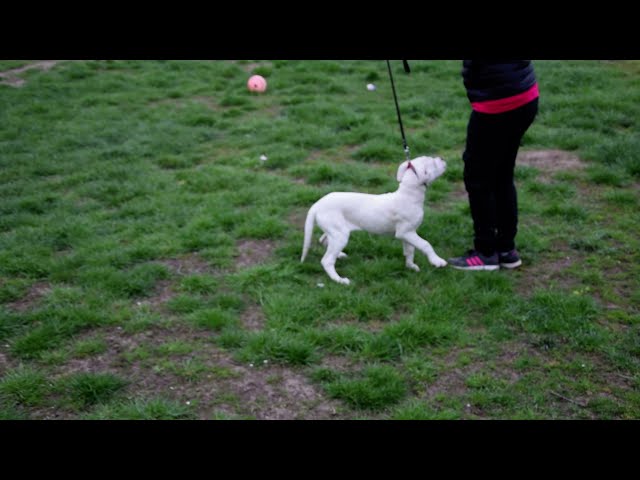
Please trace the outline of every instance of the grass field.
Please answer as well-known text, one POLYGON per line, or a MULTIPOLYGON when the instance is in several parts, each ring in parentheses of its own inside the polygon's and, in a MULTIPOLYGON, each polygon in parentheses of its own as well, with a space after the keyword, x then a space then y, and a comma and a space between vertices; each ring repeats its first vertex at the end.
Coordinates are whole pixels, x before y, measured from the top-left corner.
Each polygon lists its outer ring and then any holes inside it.
MULTIPOLYGON (((347 287, 330 282, 320 264, 323 249, 315 242, 305 263, 299 264, 306 211, 323 194, 336 190, 382 193, 397 189, 395 173, 404 156, 385 61, 61 61, 24 69, 37 61, 0 61, 0 368, 0 419, 640 419, 640 61, 535 61, 541 93, 539 117, 524 138, 516 173, 520 205, 520 231, 516 240, 525 265, 517 271, 468 272, 430 267, 425 257, 415 255, 422 272, 405 270, 401 244, 392 238, 355 232, 337 269, 353 283, 347 287), (263 95, 247 92, 246 81, 252 73, 266 77, 269 88, 263 95)), ((394 61, 396 88, 412 155, 442 155, 449 168, 427 191, 424 222, 419 231, 443 258, 459 255, 471 246, 471 220, 462 180, 462 154, 469 109, 460 74, 461 61, 412 61, 410 76, 394 61)))

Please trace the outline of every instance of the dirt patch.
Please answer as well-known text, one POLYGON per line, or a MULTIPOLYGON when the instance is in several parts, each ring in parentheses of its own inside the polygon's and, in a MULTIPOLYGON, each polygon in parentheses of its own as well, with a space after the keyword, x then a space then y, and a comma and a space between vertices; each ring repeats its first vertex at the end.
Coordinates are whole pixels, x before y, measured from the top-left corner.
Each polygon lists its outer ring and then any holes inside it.
MULTIPOLYGON (((345 159, 352 158, 353 154, 354 156, 362 146, 359 144, 347 144, 340 148, 338 151, 337 159, 345 159)), ((397 164, 396 162, 395 168, 397 168, 397 164)), ((372 162, 367 162, 368 164, 372 162)), ((389 164, 384 164, 387 165, 389 164)))
POLYGON ((459 356, 471 350, 467 348, 465 349, 455 349, 444 357, 441 362, 444 367, 443 372, 439 374, 435 381, 426 387, 425 391, 426 397, 430 399, 440 393, 446 393, 447 395, 460 396, 467 392, 467 387, 465 381, 467 376, 478 371, 484 367, 478 362, 473 362, 464 367, 458 367, 454 366, 459 356))
POLYGON ((196 97, 184 98, 169 98, 160 100, 156 100, 149 102, 148 106, 154 107, 164 105, 171 105, 179 109, 184 108, 190 102, 194 102, 203 105, 209 109, 216 112, 224 111, 226 108, 218 104, 212 97, 202 96, 194 96, 196 97))
POLYGON ((38 69, 42 71, 48 71, 59 62, 56 60, 48 60, 36 62, 14 69, 0 72, 0 84, 4 84, 18 88, 24 86, 27 81, 19 76, 27 70, 38 69))
POLYGON ((329 399, 313 385, 302 374, 291 369, 279 366, 268 366, 257 369, 240 367, 244 375, 238 379, 233 380, 231 386, 233 390, 247 407, 249 414, 260 420, 292 420, 296 419, 315 420, 338 419, 339 403, 329 399))
MULTIPOLYGON (((496 353, 493 357, 486 359, 473 358, 473 348, 454 349, 438 362, 440 366, 440 372, 435 380, 427 385, 422 395, 430 403, 434 402, 434 398, 441 393, 449 397, 463 397, 470 393, 470 387, 466 384, 469 377, 480 372, 485 373, 510 384, 514 384, 521 379, 521 374, 513 365, 514 361, 524 354, 534 357, 541 357, 542 355, 527 343, 520 341, 512 341, 503 343, 501 351, 496 353), (467 365, 458 366, 459 356, 471 353, 472 359, 467 365)), ((471 404, 467 404, 464 409, 465 413, 480 417, 486 416, 486 412, 480 408, 471 404)))
MULTIPOLYGON (((561 171, 572 171, 583 170, 585 167, 585 163, 572 153, 559 150, 533 150, 531 151, 522 151, 518 153, 516 164, 532 167, 539 171, 538 180, 543 183, 550 183, 554 174, 561 171)), ((449 200, 456 203, 461 202, 468 202, 468 195, 463 181, 455 182, 454 189, 448 195, 449 200)), ((451 202, 435 202, 437 203, 428 204, 428 208, 432 208, 436 211, 447 211, 452 207, 451 202)))
POLYGON ((160 307, 174 297, 175 293, 173 289, 173 282, 166 280, 161 280, 156 285, 153 294, 135 302, 138 307, 147 305, 155 309, 160 307))
MULTIPOLYGON (((194 253, 177 258, 160 260, 156 262, 165 266, 174 274, 181 276, 197 274, 206 274, 217 275, 221 272, 213 268, 203 259, 194 253)), ((137 306, 148 305, 156 309, 164 304, 174 297, 175 293, 173 287, 175 282, 171 280, 162 280, 157 282, 153 293, 145 298, 136 301, 137 306)))
POLYGON ((41 298, 51 291, 51 285, 47 282, 35 282, 30 288, 25 296, 18 300, 7 304, 7 307, 18 312, 23 312, 33 308, 38 303, 41 298))
POLYGON ((244 71, 250 74, 252 74, 257 68, 262 67, 266 67, 270 68, 274 66, 272 62, 265 61, 267 62, 254 62, 242 65, 239 65, 244 71))
POLYGON ((295 227, 300 229, 302 231, 304 228, 305 223, 307 214, 309 209, 311 205, 307 208, 302 208, 294 210, 287 218, 288 223, 295 227))
POLYGON ((274 241, 268 240, 258 240, 249 239, 239 241, 237 245, 238 255, 236 259, 236 267, 240 269, 264 263, 271 255, 276 245, 274 241))
POLYGON ((330 331, 335 328, 346 327, 351 327, 363 331, 373 333, 379 333, 392 322, 375 319, 367 320, 362 320, 354 319, 352 315, 350 318, 342 320, 341 319, 335 320, 331 320, 325 323, 327 330, 330 331))
POLYGON ((3 376, 7 370, 11 369, 11 365, 7 357, 4 353, 0 352, 0 376, 3 376))
POLYGON ((243 311, 240 317, 241 324, 246 330, 253 331, 259 331, 264 329, 266 319, 262 309, 259 305, 251 305, 243 311))
POLYGON ((516 292, 525 298, 530 297, 537 289, 547 288, 551 285, 557 282, 563 289, 570 290, 579 284, 579 280, 565 271, 573 265, 573 264, 583 262, 584 256, 568 249, 568 247, 564 249, 560 248, 553 250, 556 252, 561 252, 561 255, 554 259, 546 258, 538 258, 535 262, 530 264, 524 260, 522 267, 514 270, 515 286, 516 292))
MULTIPOLYGON (((232 359, 231 355, 212 344, 212 333, 176 325, 167 329, 156 328, 132 335, 127 333, 120 327, 100 329, 87 334, 85 339, 99 334, 109 346, 106 352, 86 358, 77 358, 53 369, 52 379, 81 372, 112 373, 130 382, 126 392, 128 398, 167 398, 193 407, 198 419, 211 419, 214 415, 222 413, 228 416, 248 416, 266 420, 303 419, 333 419, 341 416, 338 412, 339 402, 327 399, 321 391, 308 381, 301 371, 267 362, 256 365, 244 365, 232 359), (166 367, 167 360, 179 364, 195 362, 205 367, 205 371, 191 379, 177 374, 166 367), (188 343, 194 347, 190 353, 157 356, 157 347, 165 343, 177 341, 188 343), (134 352, 141 347, 152 354, 142 360, 136 359, 134 352)), ((56 419, 75 418, 75 413, 54 408, 47 408, 32 413, 32 418, 56 419)))
POLYGON ((160 263, 166 266, 174 273, 180 275, 188 275, 208 273, 211 274, 215 274, 219 273, 215 268, 210 267, 208 263, 197 254, 193 253, 178 258, 161 260, 160 263))
MULTIPOLYGON (((555 390, 548 390, 550 403, 559 411, 561 418, 584 418, 596 420, 601 418, 594 404, 601 400, 607 400, 619 405, 625 393, 635 389, 635 379, 632 372, 619 373, 616 368, 611 366, 608 361, 602 354, 583 354, 582 358, 590 363, 595 368, 594 372, 582 374, 576 372, 572 376, 577 379, 582 377, 589 378, 593 385, 589 390, 580 392, 572 391, 566 392, 560 384, 555 390)), ((576 355, 571 355, 565 360, 568 362, 576 360, 576 355)))
POLYGON ((315 149, 310 152, 306 159, 306 161, 314 162, 320 159, 324 159, 326 160, 327 155, 325 150, 315 149))
MULTIPOLYGON (((457 366, 460 355, 467 353, 473 353, 473 349, 465 348, 450 352, 439 361, 440 371, 438 377, 423 390, 422 398, 429 403, 433 403, 437 395, 441 394, 447 397, 465 397, 474 390, 467 385, 468 377, 480 373, 498 379, 512 385, 522 380, 523 376, 533 372, 541 373, 557 366, 560 360, 541 349, 533 346, 530 339, 523 338, 501 343, 501 350, 491 357, 473 358, 467 365, 457 366), (514 362, 525 355, 536 362, 522 371, 514 366, 514 362)), ((619 403, 621 394, 634 388, 636 379, 631 371, 622 373, 611 366, 606 358, 599 354, 583 354, 579 356, 570 353, 562 358, 561 363, 567 366, 580 358, 594 367, 593 371, 582 374, 578 371, 572 375, 577 379, 583 376, 593 382, 594 387, 589 391, 578 394, 574 391, 565 392, 560 384, 555 391, 547 391, 547 403, 545 408, 551 408, 556 411, 556 418, 574 418, 578 416, 597 420, 598 414, 591 408, 590 403, 605 398, 619 403)), ((469 403, 464 406, 464 413, 480 418, 487 416, 487 412, 481 407, 469 403)))
POLYGON ((510 383, 514 383, 521 379, 521 373, 516 370, 513 365, 518 358, 525 355, 538 360, 544 364, 544 353, 532 346, 531 343, 523 340, 514 340, 501 343, 502 351, 495 356, 494 360, 496 368, 501 374, 501 378, 506 379, 510 383))
POLYGON ((530 151, 523 151, 519 152, 515 163, 535 168, 540 172, 540 180, 544 182, 548 182, 554 174, 560 171, 573 171, 585 169, 585 163, 572 153, 560 150, 534 150, 530 151))
POLYGON ((454 201, 458 202, 462 201, 467 202, 468 200, 468 194, 465 187, 464 182, 457 182, 453 190, 450 194, 450 196, 454 201))
POLYGON ((223 109, 213 98, 205 96, 197 96, 190 99, 205 106, 214 111, 220 111, 223 109))
POLYGON ((358 371, 363 370, 364 366, 362 362, 356 361, 351 358, 345 356, 333 355, 326 355, 321 362, 321 367, 328 368, 334 371, 341 373, 350 373, 354 371, 358 371))

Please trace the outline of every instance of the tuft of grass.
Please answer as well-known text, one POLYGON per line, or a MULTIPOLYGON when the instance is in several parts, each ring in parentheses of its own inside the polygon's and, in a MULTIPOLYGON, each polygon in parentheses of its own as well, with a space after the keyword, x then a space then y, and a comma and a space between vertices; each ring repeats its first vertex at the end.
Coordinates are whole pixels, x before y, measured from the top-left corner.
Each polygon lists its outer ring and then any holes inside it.
POLYGON ((192 275, 182 279, 179 286, 179 290, 191 294, 207 294, 216 292, 220 282, 214 277, 206 275, 192 275))
POLYGON ((261 363, 264 359, 271 362, 295 365, 306 365, 315 362, 318 354, 314 346, 310 341, 303 338, 289 336, 268 331, 270 332, 261 332, 250 335, 246 340, 246 344, 239 353, 240 359, 246 362, 251 362, 255 364, 261 363))
MULTIPOLYGON (((178 362, 166 362, 164 365, 166 366, 167 370, 180 377, 181 377, 190 382, 194 382, 198 381, 207 373, 213 370, 198 359, 188 358, 178 362)), ((223 372, 221 376, 225 376, 224 375, 224 370, 220 370, 223 372)))
POLYGON ((0 402, 0 421, 5 420, 28 420, 26 413, 11 406, 8 407, 4 406, 0 402))
POLYGON ((15 339, 11 345, 12 354, 24 359, 36 358, 41 352, 60 346, 64 340, 87 328, 102 325, 106 320, 102 311, 87 307, 64 307, 49 307, 41 310, 31 315, 30 320, 35 323, 35 327, 15 339))
POLYGON ((184 355, 190 353, 196 349, 196 345, 179 340, 167 342, 156 347, 155 350, 159 355, 171 356, 176 355, 184 355))
POLYGON ((331 396, 342 400, 351 406, 358 409, 379 410, 397 403, 407 395, 408 391, 404 378, 391 366, 375 365, 365 368, 357 379, 339 379, 326 385, 326 390, 331 396))
POLYGON ((62 386, 71 403, 79 408, 83 409, 99 403, 105 403, 112 399, 116 394, 128 384, 128 382, 112 374, 79 373, 61 380, 62 386))
POLYGON ((439 322, 422 318, 423 319, 404 319, 386 327, 383 332, 383 336, 387 336, 392 340, 398 342, 403 352, 411 352, 421 347, 431 345, 436 346, 454 342, 458 337, 458 327, 450 322, 439 322))
POLYGON ((42 405, 46 397, 50 392, 51 388, 45 376, 42 372, 27 366, 22 365, 6 373, 0 381, 0 397, 3 401, 1 403, 8 403, 11 405, 34 406, 38 406, 42 405))
POLYGON ((198 296, 194 296, 183 294, 175 296, 168 301, 166 305, 169 310, 174 313, 191 313, 200 309, 204 307, 206 303, 202 297, 198 296))
POLYGON ((27 292, 31 283, 28 279, 15 278, 17 279, 12 279, 4 280, 0 285, 0 303, 8 303, 22 298, 27 292))
POLYGON ((106 352, 108 348, 107 342, 102 338, 97 337, 84 340, 76 342, 73 348, 73 354, 77 357, 87 357, 95 355, 106 352))
POLYGON ((210 308, 208 309, 199 310, 187 316, 187 320, 191 323, 199 327, 217 331, 219 331, 227 327, 232 327, 237 325, 238 321, 237 317, 227 311, 214 308, 210 308))
POLYGON ((404 368, 409 378, 416 382, 430 384, 437 378, 438 370, 436 366, 427 358, 420 354, 416 354, 412 356, 404 359, 404 368))
POLYGON ((446 409, 442 410, 435 408, 424 402, 416 400, 414 400, 395 408, 391 414, 390 419, 395 420, 456 420, 461 419, 461 414, 451 409, 446 409))

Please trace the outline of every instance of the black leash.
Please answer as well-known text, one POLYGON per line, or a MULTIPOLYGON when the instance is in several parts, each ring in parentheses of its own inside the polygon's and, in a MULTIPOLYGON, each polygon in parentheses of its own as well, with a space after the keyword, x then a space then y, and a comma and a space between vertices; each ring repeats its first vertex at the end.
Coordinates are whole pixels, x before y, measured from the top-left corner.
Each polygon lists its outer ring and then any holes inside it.
MULTIPOLYGON (((407 160, 410 160, 409 148, 406 139, 401 118, 401 116, 396 93, 395 86, 389 60, 386 60, 392 88, 396 109, 401 132, 403 142, 403 146, 405 154, 407 160)), ((403 59, 403 64, 405 72, 409 73, 410 69, 407 61, 403 59)))

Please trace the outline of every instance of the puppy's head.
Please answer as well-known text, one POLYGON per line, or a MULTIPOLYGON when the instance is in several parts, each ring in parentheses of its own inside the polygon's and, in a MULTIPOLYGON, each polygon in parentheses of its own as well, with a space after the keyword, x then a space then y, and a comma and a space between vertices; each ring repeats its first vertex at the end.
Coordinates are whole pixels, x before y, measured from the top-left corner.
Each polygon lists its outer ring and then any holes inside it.
POLYGON ((398 168, 397 177, 398 182, 408 181, 412 183, 428 185, 445 172, 446 168, 446 162, 439 157, 432 157, 422 156, 402 163, 398 168))

